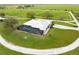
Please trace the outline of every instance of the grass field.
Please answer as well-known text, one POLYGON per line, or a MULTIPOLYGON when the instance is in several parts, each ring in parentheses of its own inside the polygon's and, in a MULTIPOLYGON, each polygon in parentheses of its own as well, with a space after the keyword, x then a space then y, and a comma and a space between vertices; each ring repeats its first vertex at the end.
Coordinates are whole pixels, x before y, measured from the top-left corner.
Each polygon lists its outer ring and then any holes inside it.
MULTIPOLYGON (((34 12, 37 19, 38 18, 43 18, 43 13, 47 12, 47 10, 35 9, 37 10, 29 9, 25 10, 27 9, 5 9, 7 10, 3 9, 5 10, 0 10, 0 12, 2 12, 6 14, 8 16, 15 16, 19 18, 23 17, 26 18, 27 18, 27 12, 34 12), (12 14, 12 12, 13 12, 13 13, 12 14)), ((52 15, 52 19, 56 19, 62 16, 64 16, 64 20, 72 20, 67 12, 61 11, 57 11, 49 10, 49 11, 52 15)))
MULTIPOLYGON (((20 31, 15 31, 11 33, 10 32, 6 32, 6 29, 3 28, 4 23, 0 23, 1 27, 0 25, 0 34, 9 42, 13 43, 13 44, 25 47, 40 49, 54 48, 66 46, 70 44, 76 40, 77 37, 78 39, 79 35, 79 32, 74 30, 68 30, 53 28, 50 29, 47 35, 43 36, 43 37, 30 34, 31 33, 27 33, 20 31)), ((31 11, 35 13, 36 18, 43 18, 43 16, 42 16, 44 12, 48 11, 53 15, 52 18, 53 20, 54 18, 54 20, 59 18, 59 17, 63 15, 64 17, 63 21, 66 20, 66 21, 70 21, 72 20, 70 16, 66 11, 66 8, 69 12, 69 10, 78 11, 79 11, 79 6, 77 5, 35 5, 35 7, 31 7, 22 9, 16 9, 16 6, 12 5, 14 6, 5 6, 8 8, 4 9, 0 9, 0 13, 2 13, 2 12, 6 14, 6 16, 12 16, 16 17, 17 21, 18 19, 19 24, 23 24, 24 22, 28 21, 27 15, 28 14, 26 13, 31 11)), ((10 50, 6 48, 1 45, 0 46, 1 46, 0 49, 0 54, 21 54, 22 53, 15 52, 10 50), (9 50, 9 53, 8 52, 9 50)), ((52 23, 57 24, 69 26, 73 27, 74 25, 69 24, 61 22, 56 22, 56 21, 52 23)), ((79 54, 78 50, 79 48, 78 48, 74 50, 63 54, 79 54)))

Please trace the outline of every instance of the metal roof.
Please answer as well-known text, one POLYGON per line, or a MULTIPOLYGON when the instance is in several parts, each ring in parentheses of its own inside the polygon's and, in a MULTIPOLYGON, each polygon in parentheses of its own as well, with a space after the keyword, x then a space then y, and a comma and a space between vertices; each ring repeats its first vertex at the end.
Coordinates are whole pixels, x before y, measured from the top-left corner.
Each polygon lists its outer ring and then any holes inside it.
POLYGON ((35 28, 39 28, 41 30, 46 30, 46 29, 48 26, 52 21, 52 20, 38 19, 33 19, 25 23, 24 24, 24 25, 28 25, 35 28))

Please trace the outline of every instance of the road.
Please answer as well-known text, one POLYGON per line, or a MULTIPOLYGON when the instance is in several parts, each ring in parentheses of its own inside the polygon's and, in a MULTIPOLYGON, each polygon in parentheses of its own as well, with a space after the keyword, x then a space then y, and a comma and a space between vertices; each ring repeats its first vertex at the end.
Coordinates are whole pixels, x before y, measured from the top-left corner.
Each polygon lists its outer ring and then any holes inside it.
POLYGON ((75 16, 74 15, 70 10, 69 13, 72 17, 75 22, 78 26, 79 29, 79 23, 75 16))

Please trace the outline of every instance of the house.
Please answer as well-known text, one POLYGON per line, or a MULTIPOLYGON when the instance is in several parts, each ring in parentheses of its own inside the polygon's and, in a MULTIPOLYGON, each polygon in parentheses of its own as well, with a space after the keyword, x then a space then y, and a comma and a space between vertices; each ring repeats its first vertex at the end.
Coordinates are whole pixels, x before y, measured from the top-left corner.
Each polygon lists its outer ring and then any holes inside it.
POLYGON ((24 31, 35 34, 41 35, 45 35, 48 31, 52 25, 52 20, 39 19, 33 19, 31 20, 26 22, 17 28, 20 30, 24 31))

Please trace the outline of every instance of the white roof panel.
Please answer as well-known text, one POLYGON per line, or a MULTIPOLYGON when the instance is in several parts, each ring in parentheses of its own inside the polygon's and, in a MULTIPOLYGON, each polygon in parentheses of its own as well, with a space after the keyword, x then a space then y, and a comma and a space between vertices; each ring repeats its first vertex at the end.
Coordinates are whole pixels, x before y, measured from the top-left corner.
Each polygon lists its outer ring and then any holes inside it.
POLYGON ((46 30, 46 29, 48 26, 52 21, 52 20, 38 19, 33 19, 25 23, 24 24, 24 25, 28 25, 35 28, 39 28, 41 30, 46 30))

